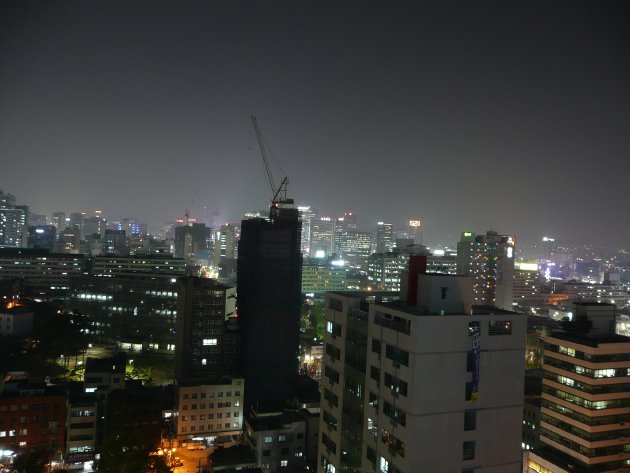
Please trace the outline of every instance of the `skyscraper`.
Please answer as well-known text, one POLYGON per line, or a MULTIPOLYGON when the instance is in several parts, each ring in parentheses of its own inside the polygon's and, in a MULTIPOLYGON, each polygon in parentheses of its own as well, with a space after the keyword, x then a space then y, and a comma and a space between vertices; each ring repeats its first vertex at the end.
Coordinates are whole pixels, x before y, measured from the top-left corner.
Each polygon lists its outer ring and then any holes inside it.
POLYGON ((27 226, 28 212, 28 207, 15 204, 16 200, 14 195, 10 194, 6 194, 0 190, 0 247, 23 247, 27 246, 27 242, 28 230, 27 226))
POLYGON ((233 224, 227 223, 220 226, 220 230, 215 234, 214 243, 214 265, 219 266, 222 258, 227 258, 232 259, 236 257, 237 249, 237 229, 233 224))
POLYGON ((473 288, 474 300, 475 304, 491 305, 510 311, 513 307, 513 287, 514 265, 515 237, 507 235, 499 235, 496 231, 490 230, 484 235, 476 235, 471 232, 463 232, 461 240, 458 244, 458 275, 471 275, 474 279, 473 288))
POLYGON ((309 256, 310 248, 310 227, 311 221, 317 217, 317 210, 313 209, 309 206, 299 206, 298 209, 299 217, 302 226, 301 231, 301 249, 302 253, 305 257, 309 256))
POLYGON ((318 219, 310 219, 310 238, 309 257, 330 257, 333 252, 333 242, 335 226, 335 221, 326 216, 318 219))
POLYGON ((238 249, 238 316, 242 335, 241 354, 241 367, 245 377, 246 392, 245 397, 246 406, 282 402, 292 395, 298 368, 298 343, 301 300, 301 272, 302 258, 300 250, 300 225, 297 208, 276 208, 270 219, 243 219, 238 249))
POLYGON ((392 251, 395 243, 394 237, 393 224, 389 223, 382 222, 378 222, 377 226, 376 245, 376 253, 384 253, 392 251))

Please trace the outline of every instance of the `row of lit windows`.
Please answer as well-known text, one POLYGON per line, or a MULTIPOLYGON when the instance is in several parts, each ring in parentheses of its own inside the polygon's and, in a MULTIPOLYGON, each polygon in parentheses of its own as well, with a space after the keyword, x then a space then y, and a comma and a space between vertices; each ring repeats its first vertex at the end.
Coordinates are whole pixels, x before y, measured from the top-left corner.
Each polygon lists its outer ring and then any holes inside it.
MULTIPOLYGON (((232 428, 238 428, 240 427, 239 423, 226 423, 222 424, 216 424, 216 429, 219 430, 223 428, 227 429, 232 428)), ((185 426, 181 426, 181 433, 187 433, 188 431, 193 432, 197 431, 197 426, 192 426, 189 427, 185 426)), ((208 424, 206 429, 203 423, 199 427, 198 431, 202 432, 205 431, 210 431, 214 430, 214 424, 208 424)))
MULTIPOLYGON (((197 416, 195 415, 191 415, 189 420, 188 416, 182 416, 180 421, 196 421, 198 416, 200 421, 207 420, 205 419, 211 420, 215 418, 215 413, 210 413, 206 415, 205 414, 197 416)), ((233 417, 235 418, 240 417, 240 412, 234 410, 233 415, 231 412, 219 413, 216 414, 216 419, 228 418, 233 417)))
MULTIPOLYGON (((188 393, 183 393, 182 398, 185 400, 192 399, 196 399, 200 398, 201 399, 210 398, 219 397, 232 397, 232 391, 228 391, 224 392, 223 391, 217 392, 212 391, 212 392, 188 393)), ((239 397, 241 393, 238 391, 234 391, 234 396, 239 397)))
POLYGON ((2 431, 0 431, 0 437, 7 437, 7 436, 11 437, 15 437, 17 433, 19 436, 24 436, 28 435, 28 429, 24 428, 25 429, 2 431))
POLYGON ((543 392, 585 408, 597 410, 615 408, 630 407, 630 398, 606 400, 591 401, 576 395, 572 394, 547 386, 543 386, 543 392))
POLYGON ((610 368, 593 370, 593 369, 570 363, 548 356, 544 356, 544 364, 545 364, 584 376, 597 379, 598 378, 626 377, 630 376, 630 368, 610 368))

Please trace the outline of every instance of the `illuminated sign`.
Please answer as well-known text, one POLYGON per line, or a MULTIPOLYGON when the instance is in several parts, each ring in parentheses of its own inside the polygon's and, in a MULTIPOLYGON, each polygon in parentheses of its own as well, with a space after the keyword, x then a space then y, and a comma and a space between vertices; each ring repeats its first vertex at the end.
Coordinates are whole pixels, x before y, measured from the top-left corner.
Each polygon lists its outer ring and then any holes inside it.
POLYGON ((538 271, 539 267, 538 268, 538 264, 534 263, 520 263, 518 266, 520 270, 529 271, 538 271))
POLYGON ((513 256, 513 247, 511 246, 510 245, 507 249, 507 258, 512 258, 513 256))
POLYGON ((421 221, 419 220, 410 220, 409 222, 409 226, 412 227, 420 227, 421 225, 421 221))
POLYGON ((473 234, 472 232, 464 232, 464 236, 466 237, 470 237, 474 235, 473 234))

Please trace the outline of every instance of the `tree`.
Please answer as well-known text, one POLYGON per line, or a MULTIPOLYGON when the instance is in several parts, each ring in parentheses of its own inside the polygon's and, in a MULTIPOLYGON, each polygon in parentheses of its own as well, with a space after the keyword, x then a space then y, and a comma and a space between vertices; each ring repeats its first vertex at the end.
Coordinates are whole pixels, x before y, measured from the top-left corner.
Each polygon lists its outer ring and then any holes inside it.
POLYGON ((100 460, 97 467, 97 471, 105 473, 168 473, 172 470, 166 465, 164 457, 153 454, 157 446, 145 444, 146 439, 141 437, 139 432, 130 429, 121 434, 111 434, 106 437, 100 449, 100 460))
POLYGON ((35 455, 31 453, 23 453, 14 458, 13 464, 13 469, 20 473, 45 473, 45 463, 39 458, 35 455))

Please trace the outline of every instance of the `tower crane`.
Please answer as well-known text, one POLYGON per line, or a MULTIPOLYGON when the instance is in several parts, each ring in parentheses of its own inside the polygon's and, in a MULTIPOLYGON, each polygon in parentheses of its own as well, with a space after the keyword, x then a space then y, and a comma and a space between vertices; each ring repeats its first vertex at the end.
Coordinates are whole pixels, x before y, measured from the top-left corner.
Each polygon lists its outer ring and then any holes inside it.
POLYGON ((252 115, 251 118, 256 134, 269 183, 271 189, 272 197, 270 208, 270 217, 273 219, 277 214, 279 206, 295 203, 293 199, 287 197, 288 176, 284 176, 281 181, 279 186, 276 187, 264 144, 263 136, 257 121, 256 117, 252 115))

